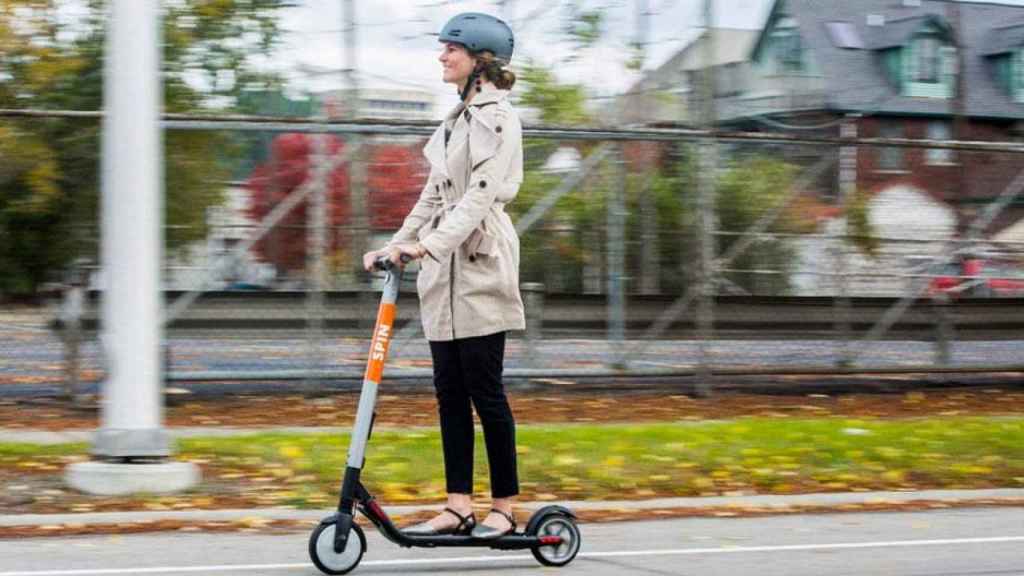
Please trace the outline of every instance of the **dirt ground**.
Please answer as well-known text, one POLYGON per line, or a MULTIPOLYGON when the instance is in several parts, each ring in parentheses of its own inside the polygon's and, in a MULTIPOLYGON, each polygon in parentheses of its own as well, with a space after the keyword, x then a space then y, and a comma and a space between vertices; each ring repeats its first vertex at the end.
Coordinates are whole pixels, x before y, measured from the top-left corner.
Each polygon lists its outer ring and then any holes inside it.
MULTIPOLYGON (((520 392, 509 395, 518 422, 525 424, 556 423, 635 422, 719 419, 754 416, 769 417, 812 417, 901 418, 966 415, 1024 415, 1024 388, 992 387, 885 393, 778 395, 723 393, 704 399, 675 394, 629 392, 552 393, 520 392)), ((314 397, 299 395, 267 396, 233 396, 197 399, 178 398, 170 402, 165 415, 166 425, 172 427, 283 427, 351 426, 359 396, 354 393, 339 393, 334 395, 314 397)), ((94 400, 77 407, 57 399, 0 399, 0 428, 60 430, 93 429, 98 425, 99 412, 94 400)), ((383 395, 378 398, 376 426, 396 427, 437 425, 436 403, 432 394, 404 393, 400 395, 383 395)))

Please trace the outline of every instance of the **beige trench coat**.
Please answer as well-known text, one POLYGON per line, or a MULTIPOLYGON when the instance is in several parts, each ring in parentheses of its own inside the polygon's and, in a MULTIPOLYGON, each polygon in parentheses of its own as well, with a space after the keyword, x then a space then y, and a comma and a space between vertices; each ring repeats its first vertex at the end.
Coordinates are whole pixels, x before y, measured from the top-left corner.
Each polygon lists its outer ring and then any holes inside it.
POLYGON ((520 244, 518 236, 504 206, 515 198, 523 178, 522 124, 507 99, 508 92, 486 83, 467 108, 461 103, 451 111, 423 149, 431 168, 430 175, 417 202, 390 243, 417 241, 429 252, 421 261, 417 283, 424 334, 429 341, 443 341, 487 335, 503 331, 525 329, 524 309, 519 289, 520 244), (446 146, 445 130, 451 130, 446 146))

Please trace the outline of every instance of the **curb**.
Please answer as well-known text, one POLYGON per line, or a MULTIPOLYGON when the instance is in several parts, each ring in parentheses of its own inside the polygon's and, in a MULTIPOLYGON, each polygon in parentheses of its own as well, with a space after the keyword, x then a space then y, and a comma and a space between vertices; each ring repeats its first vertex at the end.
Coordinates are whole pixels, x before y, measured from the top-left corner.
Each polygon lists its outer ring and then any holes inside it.
MULTIPOLYGON (((517 508, 533 511, 544 506, 555 504, 582 511, 637 511, 667 509, 753 508, 770 511, 775 508, 781 511, 795 507, 836 507, 854 505, 872 505, 903 504, 916 502, 963 503, 1006 500, 1007 504, 1019 506, 1024 499, 1024 489, 989 489, 985 490, 931 490, 908 492, 891 491, 843 493, 666 498, 643 500, 526 502, 517 504, 517 508)), ((259 509, 164 511, 115 512, 68 514, 28 514, 0 515, 0 527, 42 526, 74 523, 78 525, 97 525, 153 522, 170 520, 192 522, 216 522, 258 519, 270 520, 315 521, 329 515, 334 510, 302 510, 283 508, 259 509)), ((384 506, 388 515, 399 516, 424 511, 440 511, 443 504, 427 505, 384 506)))

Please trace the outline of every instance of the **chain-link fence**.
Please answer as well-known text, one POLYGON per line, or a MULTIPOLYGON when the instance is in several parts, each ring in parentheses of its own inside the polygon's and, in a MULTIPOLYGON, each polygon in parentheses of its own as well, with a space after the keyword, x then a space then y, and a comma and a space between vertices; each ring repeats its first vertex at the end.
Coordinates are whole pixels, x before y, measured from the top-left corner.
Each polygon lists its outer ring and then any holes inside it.
MULTIPOLYGON (((1020 191, 1019 177, 988 202, 975 202, 966 227, 955 209, 907 183, 891 182, 867 196, 859 191, 840 142, 764 142, 765 135, 719 135, 689 131, 581 131, 541 129, 527 131, 526 175, 517 200, 507 207, 522 237, 520 272, 530 329, 509 340, 508 377, 557 378, 775 373, 813 371, 1008 370, 1020 363, 1019 300, 981 297, 1021 295, 1022 243, 990 234, 1020 191), (702 238, 712 245, 706 292, 702 290, 702 238), (704 169, 707 153, 715 155, 713 172, 704 169), (710 202, 700 199, 710 181, 710 202)), ((427 172, 420 152, 425 126, 391 125, 377 135, 373 126, 333 123, 318 156, 316 124, 286 127, 253 122, 245 130, 274 129, 265 158, 245 180, 220 184, 224 195, 206 210, 201 232, 169 227, 165 236, 187 238, 167 250, 164 269, 167 323, 163 348, 171 381, 268 381, 342 379, 359 381, 365 361, 380 280, 359 271, 357 254, 386 242, 418 195, 427 172), (320 193, 325 206, 314 209, 320 193)), ((103 277, 96 266, 97 230, 77 230, 76 280, 88 295, 80 305, 66 288, 46 311, 17 309, 5 327, 5 377, 10 383, 39 384, 102 379, 105 357, 96 336, 103 277)), ((429 352, 420 332, 413 265, 405 281, 388 377, 424 379, 429 375, 429 352)), ((959 151, 955 154, 987 154, 987 165, 1014 163, 1017 153, 959 151)), ((207 124, 185 120, 168 122, 169 130, 210 129, 207 124)), ((860 148, 861 163, 887 149, 872 145, 860 148)), ((897 141, 908 155, 927 145, 897 141)))
MULTIPOLYGON (((754 53, 759 32, 709 28, 717 2, 706 0, 687 34, 673 28, 671 35, 689 39, 658 70, 643 67, 651 16, 675 9, 669 1, 653 8, 636 2, 637 83, 615 97, 587 95, 528 65, 512 97, 542 85, 555 91, 531 95, 525 142, 525 177, 516 200, 506 207, 521 237, 520 277, 529 328, 509 341, 507 376, 561 380, 590 377, 698 375, 704 383, 714 374, 895 371, 1018 370, 1024 346, 1020 299, 1024 294, 1023 178, 1015 117, 967 119, 970 89, 950 86, 958 65, 934 79, 949 95, 926 94, 928 113, 901 115, 886 109, 898 96, 863 97, 855 113, 835 109, 828 97, 835 79, 810 65, 794 20, 822 18, 812 2, 765 22, 767 55, 754 53), (754 65, 754 57, 781 58, 767 73, 754 65), (565 102, 544 100, 550 94, 566 94, 565 102), (578 121, 589 128, 552 125, 578 121)), ((359 269, 360 254, 387 241, 416 200, 429 170, 420 150, 436 124, 428 120, 434 96, 413 89, 376 90, 360 83, 375 77, 356 65, 360 25, 353 0, 347 0, 341 17, 344 69, 325 72, 345 78, 344 90, 323 90, 318 97, 291 101, 283 90, 243 92, 235 98, 236 109, 265 117, 165 114, 164 355, 170 381, 360 380, 380 282, 359 269)), ((33 175, 36 199, 59 198, 57 207, 13 203, 19 232, 3 221, 0 290, 20 290, 12 279, 26 277, 50 298, 46 306, 9 305, 0 310, 0 382, 15 386, 99 381, 108 361, 97 335, 104 277, 99 267, 102 201, 96 167, 99 113, 57 110, 80 100, 42 100, 45 109, 0 110, 0 147, 9 166, 33 175), (47 195, 51 163, 61 164, 60 194, 47 195)), ((567 19, 557 33, 578 50, 590 49, 605 14, 582 3, 539 3, 533 7, 500 3, 520 37, 563 8, 567 19)), ((420 331, 413 265, 403 290, 388 377, 426 379, 431 363, 420 331)), ((960 35, 960 15, 928 3, 898 9, 950 20, 939 34, 960 35)), ((174 110, 203 108, 178 85, 170 83, 174 110)), ((850 21, 835 31, 821 42, 855 41, 862 28, 850 21)), ((198 16, 182 10, 165 13, 168 25, 191 30, 198 16)), ((56 37, 48 44, 84 58, 94 54, 56 37)), ((187 59, 163 70, 168 79, 182 81, 187 59)), ((238 51, 239 39, 210 38, 208 45, 238 51)), ((411 42, 427 38, 418 6, 411 42)), ((614 75, 609 63, 596 59, 593 77, 614 75)), ((89 89, 68 85, 64 89, 91 103, 89 89)), ((853 3, 836 3, 835 9, 865 17, 853 3)), ((0 90, 0 107, 23 102, 0 90)), ((882 29, 886 20, 875 13, 865 26, 882 29)), ((266 32, 274 20, 263 13, 235 15, 261 18, 266 32)), ((853 93, 877 90, 868 78, 853 93)), ((12 30, 34 31, 32 18, 12 30)), ((0 89, 16 77, 0 74, 0 89)), ((462 9, 442 1, 434 9, 462 9)))

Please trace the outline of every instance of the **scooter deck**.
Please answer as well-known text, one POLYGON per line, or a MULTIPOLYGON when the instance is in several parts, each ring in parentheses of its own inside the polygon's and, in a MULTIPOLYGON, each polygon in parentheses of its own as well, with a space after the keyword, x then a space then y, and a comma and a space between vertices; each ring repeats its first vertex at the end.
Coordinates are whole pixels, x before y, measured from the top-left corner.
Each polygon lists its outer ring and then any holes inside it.
POLYGON ((425 547, 430 548, 439 547, 479 547, 506 550, 527 549, 536 547, 542 544, 537 536, 529 536, 523 533, 513 533, 494 539, 488 540, 478 539, 468 535, 409 536, 405 536, 401 541, 394 542, 405 547, 425 547))

